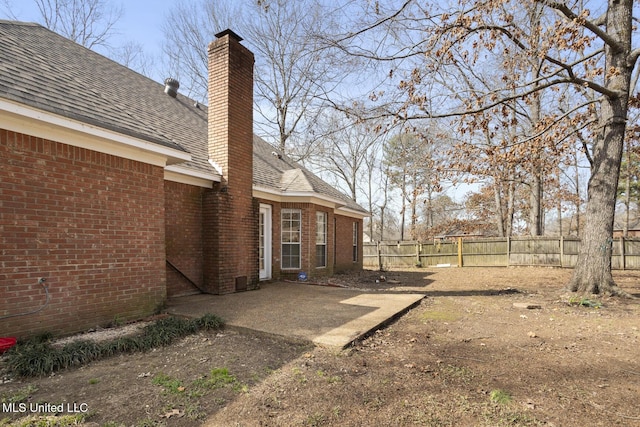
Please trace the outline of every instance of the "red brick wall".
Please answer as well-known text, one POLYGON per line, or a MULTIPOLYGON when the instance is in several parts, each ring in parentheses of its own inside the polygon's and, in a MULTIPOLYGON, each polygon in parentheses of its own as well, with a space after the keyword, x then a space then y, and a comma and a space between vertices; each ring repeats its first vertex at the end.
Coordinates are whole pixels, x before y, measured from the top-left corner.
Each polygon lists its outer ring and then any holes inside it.
POLYGON ((204 248, 204 283, 203 288, 206 292, 216 294, 224 294, 236 292, 237 280, 246 280, 247 289, 252 289, 257 286, 259 279, 258 219, 259 207, 257 200, 251 199, 250 211, 241 213, 234 210, 233 196, 217 187, 205 193, 203 206, 204 218, 203 222, 204 230, 203 244, 204 248), (241 236, 242 232, 250 236, 241 236))
POLYGON ((353 247, 352 242, 352 229, 354 221, 358 223, 359 231, 362 232, 362 220, 333 214, 333 209, 309 203, 279 203, 266 200, 258 200, 262 203, 272 205, 272 231, 273 235, 272 262, 272 276, 274 280, 281 279, 297 280, 297 276, 300 271, 304 271, 311 278, 331 275, 336 272, 362 268, 362 239, 359 235, 358 261, 353 263, 352 256, 353 247), (302 213, 302 268, 294 270, 281 270, 281 209, 300 209, 302 213), (316 267, 316 249, 315 245, 316 231, 316 211, 327 212, 327 265, 323 268, 316 267), (334 238, 338 245, 334 250, 334 238))
POLYGON ((363 258, 362 251, 362 234, 363 220, 339 215, 335 215, 336 239, 336 251, 335 272, 339 272, 351 270, 362 269, 362 262, 363 258), (358 223, 358 238, 357 261, 353 262, 353 224, 358 223))
POLYGON ((203 283, 203 243, 202 204, 203 192, 208 190, 203 188, 175 182, 165 181, 165 216, 166 238, 167 276, 167 297, 181 296, 199 293, 203 283))
POLYGON ((58 334, 75 332, 114 321, 139 318, 152 313, 164 302, 166 294, 165 269, 164 187, 163 168, 4 130, 0 131, 0 317, 31 311, 45 302, 44 290, 37 283, 39 277, 44 277, 51 296, 50 303, 38 314, 0 319, 0 336, 25 336, 44 331, 50 331, 58 334))

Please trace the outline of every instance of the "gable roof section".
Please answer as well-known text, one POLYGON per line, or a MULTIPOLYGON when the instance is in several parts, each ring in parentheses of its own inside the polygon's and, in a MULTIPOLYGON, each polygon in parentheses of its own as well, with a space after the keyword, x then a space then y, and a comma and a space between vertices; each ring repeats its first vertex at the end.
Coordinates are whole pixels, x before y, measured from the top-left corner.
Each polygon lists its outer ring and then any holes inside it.
POLYGON ((352 211, 357 215, 368 216, 368 212, 360 206, 351 198, 347 196, 315 175, 307 169, 281 153, 274 147, 259 137, 254 135, 254 175, 253 179, 254 189, 275 195, 282 198, 293 197, 316 197, 324 200, 338 207, 352 211))

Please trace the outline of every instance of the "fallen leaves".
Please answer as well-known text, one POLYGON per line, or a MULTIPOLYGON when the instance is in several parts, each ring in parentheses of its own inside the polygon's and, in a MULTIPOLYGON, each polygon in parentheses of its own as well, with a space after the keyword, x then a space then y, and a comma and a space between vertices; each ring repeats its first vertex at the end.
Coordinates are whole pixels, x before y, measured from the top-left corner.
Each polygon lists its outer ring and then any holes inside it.
POLYGON ((178 409, 175 409, 175 408, 161 415, 160 418, 164 418, 168 419, 175 416, 177 417, 181 417, 184 416, 184 413, 178 409))

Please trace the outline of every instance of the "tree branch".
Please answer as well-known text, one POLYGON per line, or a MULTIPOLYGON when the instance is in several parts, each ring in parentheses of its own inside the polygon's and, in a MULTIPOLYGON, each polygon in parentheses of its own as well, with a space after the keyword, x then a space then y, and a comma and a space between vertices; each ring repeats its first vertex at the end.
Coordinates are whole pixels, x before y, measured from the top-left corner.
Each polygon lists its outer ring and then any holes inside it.
MULTIPOLYGON (((623 47, 604 30, 599 27, 596 23, 583 18, 582 18, 574 12, 565 4, 552 1, 540 0, 535 0, 555 10, 568 19, 573 21, 580 22, 582 26, 590 31, 600 38, 603 42, 611 47, 615 51, 620 51, 623 47)), ((595 20, 598 24, 603 25, 605 20, 603 16, 595 20)))
POLYGON ((367 32, 395 18, 400 15, 409 4, 413 2, 413 0, 406 0, 405 2, 395 13, 377 21, 372 24, 361 29, 353 33, 350 33, 341 38, 336 40, 336 44, 340 43, 353 38, 357 36, 367 32))
MULTIPOLYGON (((573 71, 574 66, 602 53, 602 48, 586 56, 571 64, 567 64, 546 54, 542 57, 547 61, 565 70, 569 77, 569 83, 574 83, 578 85, 588 87, 610 98, 616 98, 622 94, 611 90, 593 81, 577 77, 573 71)), ((466 29, 470 34, 480 31, 498 31, 504 35, 523 51, 527 51, 528 47, 511 32, 505 28, 500 26, 484 25, 473 28, 458 25, 454 27, 466 29)), ((543 76, 536 80, 545 80, 550 76, 543 76)))
POLYGON ((635 64, 640 56, 640 48, 636 48, 631 51, 626 61, 627 67, 631 68, 635 67, 635 64))
MULTIPOLYGON (((568 117, 573 113, 591 104, 602 101, 600 99, 596 99, 594 100, 590 100, 583 103, 567 111, 563 111, 563 114, 557 118, 554 122, 544 128, 535 134, 509 145, 509 146, 513 146, 525 143, 530 141, 541 136, 547 132, 555 126, 559 122, 564 119, 568 117)), ((597 120, 592 120, 587 123, 588 126, 597 120)), ((583 128, 587 126, 585 125, 580 128, 575 130, 574 132, 583 128)))

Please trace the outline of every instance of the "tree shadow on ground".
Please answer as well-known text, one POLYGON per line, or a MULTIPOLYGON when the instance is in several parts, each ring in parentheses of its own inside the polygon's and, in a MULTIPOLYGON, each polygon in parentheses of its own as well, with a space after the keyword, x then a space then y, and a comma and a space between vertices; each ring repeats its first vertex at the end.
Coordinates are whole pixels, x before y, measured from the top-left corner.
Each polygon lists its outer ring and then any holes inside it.
POLYGON ((430 289, 436 283, 437 271, 417 270, 398 270, 384 271, 364 270, 360 272, 336 275, 330 280, 335 284, 346 286, 352 288, 385 293, 402 293, 421 294, 432 297, 441 296, 496 296, 526 293, 512 287, 478 289, 472 284, 466 289, 430 289))
POLYGON ((527 294, 527 292, 521 291, 517 289, 511 288, 507 288, 503 289, 496 289, 474 290, 460 290, 448 291, 440 290, 426 291, 422 292, 427 296, 434 297, 461 296, 499 296, 519 294, 527 294))

